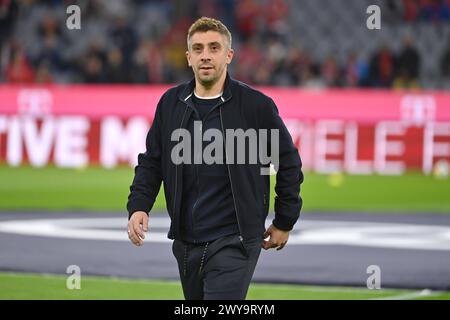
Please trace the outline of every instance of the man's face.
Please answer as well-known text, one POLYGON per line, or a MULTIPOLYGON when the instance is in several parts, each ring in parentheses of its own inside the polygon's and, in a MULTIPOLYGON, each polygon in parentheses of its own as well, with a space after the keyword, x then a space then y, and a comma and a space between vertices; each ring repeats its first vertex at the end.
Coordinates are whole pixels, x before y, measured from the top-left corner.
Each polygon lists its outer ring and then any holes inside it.
POLYGON ((186 53, 188 63, 192 68, 196 78, 204 87, 209 87, 215 84, 225 72, 227 66, 231 61, 234 53, 232 49, 230 49, 226 37, 215 31, 208 31, 206 32, 197 32, 192 35, 190 39, 190 45, 189 49, 186 53))

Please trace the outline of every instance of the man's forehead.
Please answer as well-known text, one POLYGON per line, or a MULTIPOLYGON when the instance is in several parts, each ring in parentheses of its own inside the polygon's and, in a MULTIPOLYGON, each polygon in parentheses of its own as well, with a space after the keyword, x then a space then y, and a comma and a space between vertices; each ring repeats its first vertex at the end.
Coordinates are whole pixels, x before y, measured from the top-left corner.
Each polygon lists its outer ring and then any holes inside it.
POLYGON ((209 30, 211 31, 201 32, 197 32, 192 35, 190 40, 191 44, 203 44, 220 43, 224 43, 225 41, 225 36, 220 33, 216 31, 213 31, 209 30))

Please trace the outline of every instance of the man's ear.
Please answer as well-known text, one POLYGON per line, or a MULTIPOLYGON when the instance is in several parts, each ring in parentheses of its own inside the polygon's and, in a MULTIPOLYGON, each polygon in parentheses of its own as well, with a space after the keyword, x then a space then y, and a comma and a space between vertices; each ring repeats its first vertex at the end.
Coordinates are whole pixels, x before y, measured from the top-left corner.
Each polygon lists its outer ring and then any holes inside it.
POLYGON ((227 64, 230 64, 232 60, 234 55, 234 51, 233 49, 229 49, 228 53, 227 54, 227 64))
POLYGON ((188 64, 189 67, 191 67, 190 58, 189 51, 187 51, 185 52, 188 64))

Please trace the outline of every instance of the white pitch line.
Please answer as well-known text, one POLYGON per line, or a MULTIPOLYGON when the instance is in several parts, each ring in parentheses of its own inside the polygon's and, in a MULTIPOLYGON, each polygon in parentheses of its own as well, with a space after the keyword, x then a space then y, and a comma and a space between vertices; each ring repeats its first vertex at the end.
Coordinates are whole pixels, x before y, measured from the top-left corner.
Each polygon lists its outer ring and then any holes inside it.
POLYGON ((424 290, 414 292, 395 296, 391 296, 380 298, 374 298, 370 300, 409 300, 422 297, 427 297, 436 296, 441 294, 441 292, 437 291, 432 291, 428 289, 424 289, 424 290))
MULTIPOLYGON (((290 235, 289 245, 342 245, 399 249, 432 250, 450 251, 450 225, 414 225, 402 223, 339 221, 303 221, 300 227, 295 228, 290 235)), ((121 241, 129 241, 126 232, 127 219, 123 218, 106 218, 41 219, 19 220, 8 220, 0 222, 0 232, 33 236, 96 240, 121 241)), ((170 223, 169 218, 153 217, 150 220, 150 229, 146 240, 150 242, 171 242, 166 238, 170 223)), ((265 222, 269 225, 270 221, 265 222)))

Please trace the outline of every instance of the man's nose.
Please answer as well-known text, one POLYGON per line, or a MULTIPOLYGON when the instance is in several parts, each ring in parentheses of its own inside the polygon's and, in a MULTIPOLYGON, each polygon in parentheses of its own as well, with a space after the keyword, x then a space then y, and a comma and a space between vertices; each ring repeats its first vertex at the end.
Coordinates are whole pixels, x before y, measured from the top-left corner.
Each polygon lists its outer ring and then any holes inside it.
POLYGON ((202 53, 202 54, 200 58, 202 62, 209 61, 211 60, 208 50, 204 50, 202 53))

